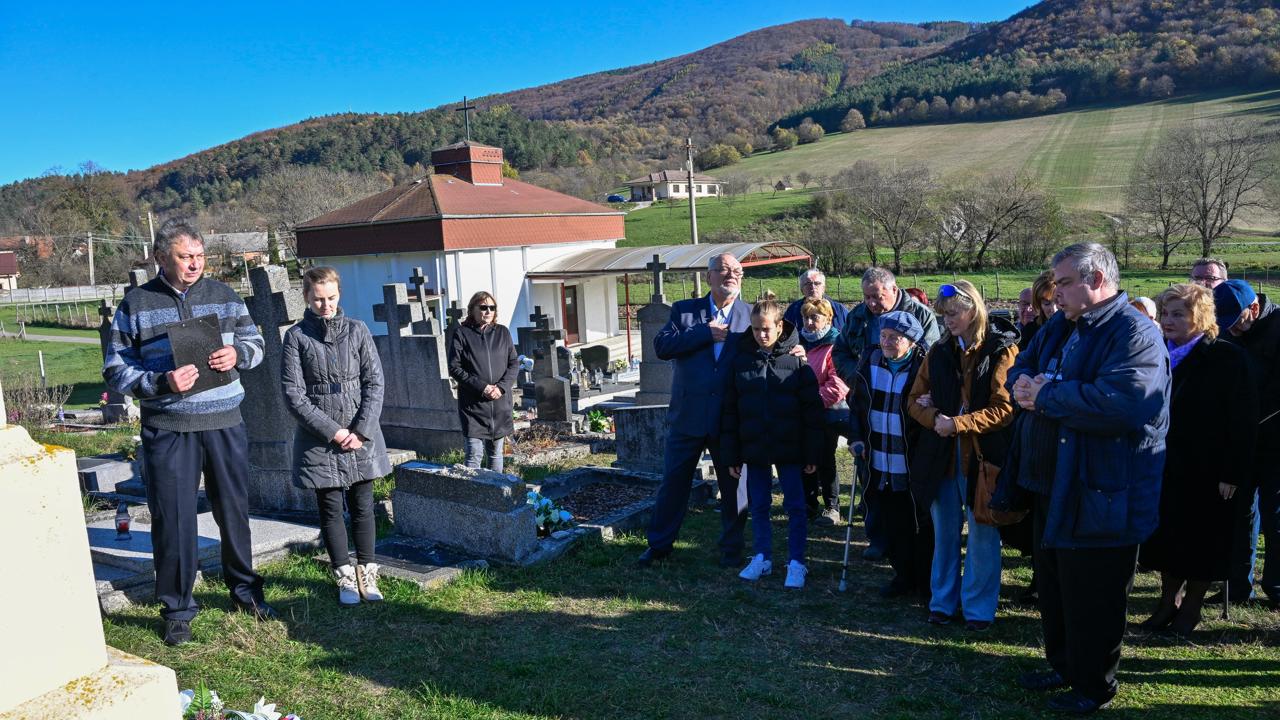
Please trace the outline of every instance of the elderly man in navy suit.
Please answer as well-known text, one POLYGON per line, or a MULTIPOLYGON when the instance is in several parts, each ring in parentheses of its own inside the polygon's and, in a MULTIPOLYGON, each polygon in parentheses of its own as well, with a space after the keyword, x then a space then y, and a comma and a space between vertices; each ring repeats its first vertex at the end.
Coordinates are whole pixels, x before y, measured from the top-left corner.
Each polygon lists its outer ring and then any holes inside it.
POLYGON ((648 532, 649 547, 636 562, 645 567, 670 555, 686 512, 695 468, 706 449, 710 450, 719 487, 722 529, 719 545, 722 565, 736 567, 741 563, 746 512, 738 509, 737 496, 738 479, 731 477, 720 453, 719 434, 722 400, 740 335, 749 330, 751 306, 739 298, 743 270, 735 255, 725 253, 710 259, 707 274, 710 291, 706 297, 677 301, 672 307, 670 319, 654 340, 657 357, 673 362, 674 372, 665 449, 665 469, 648 532))

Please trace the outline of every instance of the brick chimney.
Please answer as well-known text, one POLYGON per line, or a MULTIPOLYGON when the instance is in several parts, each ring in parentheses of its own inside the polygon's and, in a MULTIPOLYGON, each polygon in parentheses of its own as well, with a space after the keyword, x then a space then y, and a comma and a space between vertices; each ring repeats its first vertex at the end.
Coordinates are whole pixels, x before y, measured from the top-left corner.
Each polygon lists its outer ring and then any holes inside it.
POLYGON ((453 176, 476 185, 486 185, 501 186, 503 182, 502 174, 503 152, 500 148, 465 141, 432 150, 431 161, 435 174, 453 176))

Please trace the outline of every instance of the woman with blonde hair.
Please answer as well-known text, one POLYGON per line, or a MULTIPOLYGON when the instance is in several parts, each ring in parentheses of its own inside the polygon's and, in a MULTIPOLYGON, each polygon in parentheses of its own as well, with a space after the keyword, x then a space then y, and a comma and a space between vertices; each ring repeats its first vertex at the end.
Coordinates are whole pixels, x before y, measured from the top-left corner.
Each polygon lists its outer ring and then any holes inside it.
POLYGON ((460 421, 465 441, 465 464, 472 469, 481 467, 482 459, 487 457, 492 471, 503 472, 504 440, 514 431, 512 391, 519 364, 509 330, 497 322, 498 307, 493 294, 482 291, 474 293, 467 305, 467 316, 450 337, 447 348, 448 373, 458 384, 458 404, 460 421))
POLYGON ((1140 563, 1161 573, 1162 593, 1156 612, 1141 625, 1150 630, 1170 629, 1185 636, 1199 624, 1204 597, 1211 582, 1228 579, 1233 520, 1236 514, 1237 487, 1249 485, 1258 420, 1258 397, 1244 351, 1235 345, 1219 340, 1212 292, 1202 286, 1188 283, 1172 286, 1157 298, 1160 322, 1169 351, 1173 371, 1165 467, 1160 495, 1159 524, 1154 534, 1140 547, 1140 563))
POLYGON ((377 584, 379 567, 374 561, 375 523, 373 509, 372 480, 392 472, 380 424, 384 385, 381 362, 370 332, 362 321, 346 317, 339 306, 341 277, 332 267, 315 267, 303 274, 303 294, 307 304, 302 321, 287 331, 283 337, 282 381, 286 404, 298 422, 294 443, 294 484, 316 492, 322 535, 338 587, 340 605, 349 606, 383 600, 377 584), (348 541, 343 516, 344 499, 350 515, 358 563, 353 569, 349 561, 348 541))
POLYGON ((965 279, 941 286, 933 308, 942 315, 946 332, 930 350, 908 396, 907 411, 924 429, 910 455, 912 496, 928 507, 935 527, 928 623, 946 625, 961 610, 968 630, 985 631, 994 620, 1000 586, 1001 542, 997 527, 977 523, 973 512, 980 456, 995 464, 1003 463, 1010 441, 1008 429, 1013 417, 1013 403, 1004 382, 1017 354, 1018 330, 1011 320, 990 316, 977 288, 965 279), (963 573, 961 569, 961 532, 967 519, 969 530, 963 573))

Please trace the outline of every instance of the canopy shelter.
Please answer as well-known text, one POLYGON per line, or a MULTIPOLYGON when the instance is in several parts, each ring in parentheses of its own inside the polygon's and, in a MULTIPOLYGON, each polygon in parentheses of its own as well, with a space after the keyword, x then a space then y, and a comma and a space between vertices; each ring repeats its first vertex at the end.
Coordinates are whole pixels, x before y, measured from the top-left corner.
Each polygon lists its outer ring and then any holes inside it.
POLYGON ((649 246, 607 249, 592 249, 562 256, 538 265, 527 272, 529 280, 545 280, 650 273, 653 256, 657 254, 666 272, 696 272, 706 270, 710 258, 726 253, 734 255, 744 267, 812 260, 812 254, 800 244, 784 241, 749 243, 649 246))
POLYGON ((813 260, 811 253, 801 245, 786 241, 747 243, 650 246, 586 250, 552 259, 527 271, 526 276, 530 282, 544 282, 605 276, 623 276, 628 358, 632 357, 631 336, 631 312, 629 274, 655 274, 659 271, 652 262, 657 255, 661 272, 698 272, 705 271, 711 258, 727 253, 732 254, 745 267, 813 260))

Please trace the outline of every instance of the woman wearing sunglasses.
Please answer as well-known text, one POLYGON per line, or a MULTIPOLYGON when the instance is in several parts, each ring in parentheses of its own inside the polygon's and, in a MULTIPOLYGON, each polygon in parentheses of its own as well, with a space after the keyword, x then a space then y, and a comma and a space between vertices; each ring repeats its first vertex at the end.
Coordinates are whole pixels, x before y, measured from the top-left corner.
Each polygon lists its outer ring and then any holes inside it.
POLYGON ((504 438, 513 432, 513 405, 511 394, 518 368, 518 359, 508 328, 497 323, 497 303, 490 293, 482 291, 474 294, 468 303, 467 317, 450 337, 447 352, 449 374, 458 383, 458 403, 461 426, 466 442, 466 467, 480 468, 483 457, 488 456, 490 469, 496 472, 503 472, 504 438))
POLYGON ((917 501, 929 505, 935 532, 928 623, 946 625, 961 610, 968 630, 985 631, 994 620, 1001 579, 1001 545, 998 527, 978 524, 973 513, 979 455, 993 464, 1002 464, 1009 448, 1008 428, 1015 409, 1004 382, 1017 354, 1018 330, 1010 320, 990 316, 978 290, 968 281, 962 280, 941 287, 934 308, 941 314, 946 331, 929 352, 908 396, 908 413, 925 428, 911 454, 911 489, 917 501), (961 533, 966 519, 969 525, 968 544, 961 573, 961 533))

